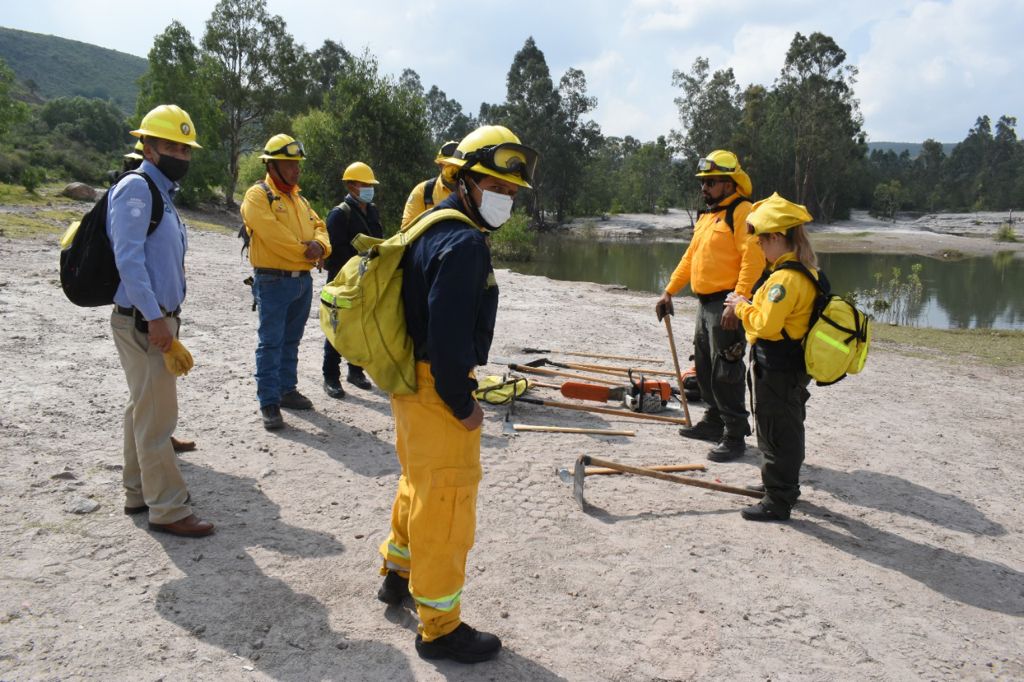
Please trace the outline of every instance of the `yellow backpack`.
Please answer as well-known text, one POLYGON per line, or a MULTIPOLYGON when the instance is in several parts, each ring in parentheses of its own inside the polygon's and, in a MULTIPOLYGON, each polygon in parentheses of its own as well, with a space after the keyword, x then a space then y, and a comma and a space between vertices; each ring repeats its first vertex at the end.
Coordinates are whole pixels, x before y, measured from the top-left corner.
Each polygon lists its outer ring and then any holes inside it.
POLYGON ((401 260, 407 247, 436 223, 447 220, 458 220, 476 227, 468 217, 453 208, 424 212, 405 230, 384 240, 361 234, 351 241, 358 253, 344 265, 337 276, 321 291, 320 320, 321 327, 332 346, 350 362, 363 368, 380 388, 393 394, 411 394, 417 391, 413 342, 407 331, 401 294, 402 280, 401 260))
POLYGON ((851 374, 859 373, 865 365, 870 343, 870 316, 862 312, 848 299, 832 293, 827 277, 820 271, 817 279, 798 261, 786 261, 778 266, 779 269, 793 269, 801 272, 815 283, 818 293, 813 307, 808 331, 802 342, 807 373, 821 386, 832 384, 851 374))

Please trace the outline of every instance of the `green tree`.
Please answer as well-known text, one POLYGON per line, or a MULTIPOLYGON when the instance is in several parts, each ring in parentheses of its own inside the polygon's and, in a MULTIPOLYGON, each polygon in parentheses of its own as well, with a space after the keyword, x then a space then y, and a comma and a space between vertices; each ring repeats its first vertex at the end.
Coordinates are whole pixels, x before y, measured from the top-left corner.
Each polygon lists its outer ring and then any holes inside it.
POLYGON ((211 73, 212 92, 220 103, 224 116, 221 136, 227 153, 228 171, 225 199, 228 205, 233 205, 239 170, 239 157, 246 149, 261 146, 268 136, 268 125, 272 116, 276 125, 273 132, 280 132, 281 120, 303 109, 306 102, 307 69, 308 59, 304 51, 287 31, 285 22, 282 18, 267 11, 266 0, 220 0, 207 23, 202 42, 203 55, 213 66, 211 73))
POLYGON ((306 145, 308 158, 304 165, 302 183, 305 192, 322 210, 334 205, 344 197, 345 189, 340 179, 343 168, 357 159, 371 165, 380 184, 375 202, 379 206, 385 227, 394 230, 399 225, 406 197, 414 185, 425 177, 436 152, 431 143, 423 100, 394 79, 380 75, 377 61, 368 53, 352 60, 349 69, 341 75, 325 99, 324 108, 302 114, 294 120, 294 132, 306 145))
POLYGON ((682 89, 683 94, 675 100, 682 129, 671 133, 671 140, 693 166, 701 157, 716 149, 731 147, 736 136, 741 115, 740 102, 740 91, 731 68, 710 73, 709 59, 698 57, 687 74, 675 69, 672 75, 672 86, 682 89))
POLYGON ((444 92, 435 85, 424 95, 427 115, 427 121, 433 146, 438 148, 447 141, 459 141, 478 126, 476 121, 464 113, 462 105, 455 100, 448 98, 444 92))
POLYGON ((324 96, 332 89, 341 75, 349 68, 352 61, 352 56, 341 44, 328 39, 324 42, 322 46, 310 54, 307 61, 307 74, 309 83, 307 89, 308 95, 307 100, 310 107, 318 107, 322 105, 324 96))
POLYGON ((52 133, 85 145, 101 152, 111 152, 123 148, 127 135, 127 126, 122 113, 112 102, 75 96, 56 98, 43 105, 39 111, 39 118, 46 123, 52 133))
POLYGON ((13 126, 26 120, 28 116, 28 107, 23 103, 12 98, 11 91, 15 81, 14 73, 0 57, 0 135, 5 136, 13 126))
POLYGON ((173 21, 155 40, 148 54, 148 70, 140 80, 140 91, 137 101, 135 118, 138 122, 149 110, 161 104, 175 103, 189 113, 197 132, 197 139, 203 148, 193 155, 189 172, 183 181, 178 198, 183 204, 191 206, 214 197, 214 188, 228 186, 228 157, 220 136, 225 118, 211 90, 213 65, 202 56, 189 31, 179 22, 173 21))

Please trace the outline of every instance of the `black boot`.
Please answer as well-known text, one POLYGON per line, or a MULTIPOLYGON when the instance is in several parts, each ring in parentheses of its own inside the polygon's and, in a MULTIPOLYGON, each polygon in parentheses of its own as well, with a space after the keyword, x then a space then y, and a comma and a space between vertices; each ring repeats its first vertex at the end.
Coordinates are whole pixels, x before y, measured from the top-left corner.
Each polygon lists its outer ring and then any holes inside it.
POLYGON ((688 438, 707 441, 716 443, 720 441, 725 427, 721 423, 717 424, 708 421, 702 420, 690 427, 683 427, 679 429, 680 436, 688 438))
POLYGON ((326 394, 332 398, 341 399, 345 397, 345 392, 338 379, 336 378, 324 378, 323 387, 326 394))
POLYGON ((709 452, 707 459, 714 462, 727 462, 742 457, 745 452, 745 442, 743 438, 733 436, 725 435, 719 443, 713 448, 709 452))
POLYGON ((277 430, 283 428, 284 424, 279 405, 268 405, 260 408, 261 416, 265 430, 277 430))
POLYGON ((372 388, 372 384, 365 375, 363 369, 358 367, 349 366, 347 378, 347 382, 354 385, 359 388, 364 390, 368 390, 372 388))
POLYGON ((493 634, 477 631, 466 623, 462 623, 450 633, 429 642, 423 642, 421 636, 417 635, 415 645, 417 652, 421 658, 431 660, 448 658, 461 663, 474 663, 488 660, 496 656, 501 648, 501 640, 493 634))
POLYGON ((788 521, 790 518, 790 509, 766 505, 763 501, 741 510, 741 514, 744 519, 754 521, 788 521))
POLYGON ((401 604, 405 598, 410 596, 408 585, 408 578, 404 578, 394 571, 388 571, 381 586, 378 591, 377 596, 380 601, 390 605, 396 606, 401 604))
POLYGON ((313 404, 311 400, 302 394, 295 388, 280 396, 280 406, 286 408, 297 410, 309 410, 313 408, 313 404))

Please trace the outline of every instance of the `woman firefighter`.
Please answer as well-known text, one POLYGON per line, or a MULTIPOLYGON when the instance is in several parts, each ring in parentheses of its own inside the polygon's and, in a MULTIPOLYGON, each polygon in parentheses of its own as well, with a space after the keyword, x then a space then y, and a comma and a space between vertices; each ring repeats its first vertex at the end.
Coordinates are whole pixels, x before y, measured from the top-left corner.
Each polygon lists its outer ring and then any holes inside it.
POLYGON ((808 330, 813 307, 818 293, 815 282, 820 276, 815 255, 803 225, 813 219, 804 206, 788 201, 775 193, 769 198, 755 203, 747 219, 748 231, 756 236, 769 266, 765 276, 754 289, 752 302, 731 292, 725 302, 742 321, 752 352, 751 372, 753 385, 752 395, 758 445, 763 454, 762 477, 764 496, 760 502, 743 510, 742 517, 754 521, 786 521, 800 493, 799 473, 805 454, 805 404, 809 396, 807 389, 810 378, 806 371, 802 341, 808 330))

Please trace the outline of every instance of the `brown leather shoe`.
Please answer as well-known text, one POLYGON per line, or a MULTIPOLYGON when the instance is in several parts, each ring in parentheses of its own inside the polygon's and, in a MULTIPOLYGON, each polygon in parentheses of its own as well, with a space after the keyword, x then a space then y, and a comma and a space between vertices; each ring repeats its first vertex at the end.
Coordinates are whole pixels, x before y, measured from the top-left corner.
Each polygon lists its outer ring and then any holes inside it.
POLYGON ((171 441, 174 452, 178 453, 194 451, 196 449, 196 445, 195 441, 184 440, 180 440, 172 436, 171 441))
POLYGON ((149 521, 149 528, 155 531, 168 533, 174 535, 185 537, 201 537, 209 535, 214 532, 214 524, 200 520, 194 513, 187 517, 178 521, 167 524, 157 524, 149 521))

